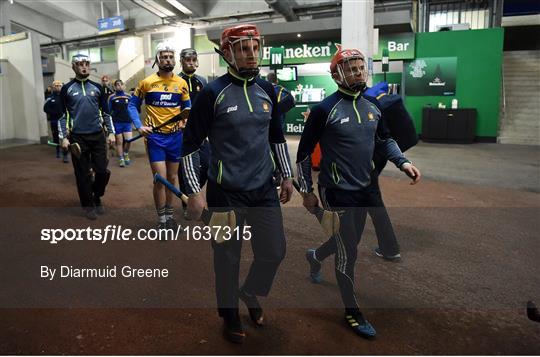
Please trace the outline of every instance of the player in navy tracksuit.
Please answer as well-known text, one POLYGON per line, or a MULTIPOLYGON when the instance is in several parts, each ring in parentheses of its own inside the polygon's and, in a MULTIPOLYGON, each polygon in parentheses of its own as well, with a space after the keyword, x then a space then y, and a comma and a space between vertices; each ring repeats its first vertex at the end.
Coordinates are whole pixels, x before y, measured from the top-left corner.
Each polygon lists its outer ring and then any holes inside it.
POLYGON ((116 150, 119 161, 119 166, 124 167, 132 162, 131 161, 129 155, 130 143, 123 140, 129 140, 132 136, 132 121, 128 112, 128 104, 131 96, 125 93, 125 86, 121 79, 117 79, 114 83, 115 92, 109 96, 108 103, 108 107, 114 124, 116 137, 116 150))
MULTIPOLYGON (((53 142, 57 144, 56 149, 56 157, 60 159, 60 153, 61 149, 59 141, 58 121, 64 114, 64 108, 60 99, 60 94, 62 87, 62 83, 58 80, 54 80, 52 87, 52 92, 50 96, 46 98, 43 110, 47 113, 47 119, 50 124, 53 140, 53 142)), ((63 162, 68 164, 68 152, 63 150, 63 162)))
MULTIPOLYGON (((195 73, 199 65, 197 53, 195 49, 189 48, 181 50, 180 58, 182 70, 179 76, 185 80, 188 85, 190 99, 192 103, 194 103, 199 94, 207 84, 207 82, 205 78, 195 73)), ((208 167, 209 153, 209 147, 208 140, 204 140, 199 150, 200 168, 200 186, 202 187, 206 184, 208 167)), ((181 175, 182 168, 180 164, 178 173, 180 190, 185 193, 186 187, 181 175)), ((187 218, 187 213, 186 204, 182 202, 184 209, 184 217, 187 218)))
POLYGON ((245 224, 249 225, 254 260, 244 283, 239 290, 239 270, 242 240, 234 238, 224 243, 213 242, 216 291, 219 315, 224 319, 224 336, 230 341, 241 344, 245 337, 238 311, 239 297, 247 304, 252 321, 257 325, 263 325, 263 313, 256 296, 266 296, 269 292, 279 265, 285 255, 285 239, 280 204, 289 201, 292 193, 292 173, 287 147, 280 124, 276 96, 272 85, 258 77, 260 54, 260 36, 256 25, 240 25, 223 30, 220 48, 223 57, 229 64, 228 72, 206 86, 195 101, 185 131, 182 163, 184 180, 189 197, 188 214, 193 218, 199 218, 206 202, 201 192, 199 177, 199 148, 207 136, 211 147, 206 198, 210 211, 234 208, 241 233, 245 224), (272 180, 272 174, 277 164, 283 176, 279 198, 272 180))
POLYGON ((361 91, 365 87, 366 73, 363 54, 356 50, 339 50, 333 58, 330 67, 333 78, 338 85, 338 91, 328 97, 312 109, 304 129, 298 149, 297 162, 299 181, 303 195, 303 204, 311 213, 318 204, 318 200, 314 193, 311 175, 311 155, 317 142, 320 143, 322 155, 318 185, 320 198, 324 207, 338 212, 340 217, 340 231, 310 255, 308 255, 312 271, 320 269, 320 259, 335 253, 335 272, 345 309, 346 322, 355 332, 364 337, 375 337, 376 331, 360 312, 354 289, 354 270, 357 254, 357 246, 362 235, 368 208, 382 205, 379 189, 371 185, 377 174, 374 169, 372 159, 375 151, 379 152, 403 171, 416 183, 420 178, 420 171, 405 158, 394 140, 390 138, 389 133, 381 118, 381 113, 376 105, 361 96, 361 91))
POLYGON ((90 61, 88 56, 78 54, 72 57, 72 67, 76 75, 74 79, 64 85, 61 90, 60 99, 66 113, 58 122, 60 139, 62 139, 62 148, 67 150, 70 144, 78 144, 81 153, 79 158, 72 153, 72 160, 74 168, 80 202, 86 213, 88 219, 95 220, 98 214, 103 214, 104 210, 101 200, 110 176, 110 172, 107 168, 108 163, 107 154, 107 140, 109 145, 115 144, 115 133, 111 117, 107 112, 107 96, 101 85, 88 79, 90 71, 90 61), (105 124, 108 134, 107 139, 104 133, 102 123, 105 124), (93 181, 91 176, 90 167, 96 173, 93 181))
MULTIPOLYGON (((396 142, 402 152, 404 152, 417 144, 418 138, 413 122, 403 103, 401 96, 394 94, 388 94, 388 85, 385 81, 363 91, 362 95, 377 105, 382 114, 384 122, 392 137, 396 142)), ((378 246, 375 250, 376 255, 387 260, 396 260, 401 258, 399 245, 387 211, 381 198, 381 205, 368 211, 374 226, 378 242, 378 246)), ((387 161, 385 157, 380 153, 376 151, 374 154, 373 161, 377 175, 372 184, 376 191, 380 191, 379 188, 378 177, 386 165, 387 161)))

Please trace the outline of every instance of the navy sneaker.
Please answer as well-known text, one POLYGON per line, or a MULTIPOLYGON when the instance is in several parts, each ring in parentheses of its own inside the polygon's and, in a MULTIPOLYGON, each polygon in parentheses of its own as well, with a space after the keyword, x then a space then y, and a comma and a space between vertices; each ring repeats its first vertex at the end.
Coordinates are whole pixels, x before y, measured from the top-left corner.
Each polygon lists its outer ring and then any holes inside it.
POLYGON ((356 313, 358 314, 345 315, 345 320, 348 326, 357 334, 362 337, 366 338, 371 339, 376 337, 376 331, 372 325, 365 319, 361 313, 356 313))
POLYGON ((97 213, 94 207, 90 207, 92 208, 86 208, 85 211, 85 217, 90 220, 95 220, 98 218, 97 213))
POLYGON ((315 249, 308 249, 306 252, 306 258, 310 266, 310 277, 313 283, 314 283, 318 284, 322 282, 321 263, 316 259, 315 249))

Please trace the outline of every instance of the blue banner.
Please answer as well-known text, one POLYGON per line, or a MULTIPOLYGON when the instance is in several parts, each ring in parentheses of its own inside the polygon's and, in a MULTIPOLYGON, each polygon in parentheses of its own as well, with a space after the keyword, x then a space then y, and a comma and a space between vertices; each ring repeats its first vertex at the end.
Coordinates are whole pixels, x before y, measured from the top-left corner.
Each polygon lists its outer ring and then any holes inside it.
POLYGON ((114 32, 122 31, 125 29, 123 16, 113 16, 115 17, 104 18, 98 19, 98 31, 100 34, 114 32))

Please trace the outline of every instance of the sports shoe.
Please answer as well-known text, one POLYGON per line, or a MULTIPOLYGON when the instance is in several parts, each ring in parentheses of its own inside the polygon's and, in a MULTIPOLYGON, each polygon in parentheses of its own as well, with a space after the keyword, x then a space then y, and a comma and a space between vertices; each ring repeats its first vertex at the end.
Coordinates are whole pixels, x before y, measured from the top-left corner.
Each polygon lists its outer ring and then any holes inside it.
POLYGON ((125 167, 125 160, 122 158, 120 158, 118 162, 119 162, 119 167, 125 167))
POLYGON ((94 207, 90 207, 92 208, 86 208, 85 211, 85 215, 87 219, 92 220, 96 220, 98 217, 96 211, 94 207))
POLYGON ((130 160, 129 154, 128 153, 124 153, 124 159, 125 165, 130 165, 131 161, 130 160))
POLYGON ((247 307, 249 312, 250 318, 257 327, 260 327, 264 325, 264 320, 263 311, 259 303, 256 295, 252 295, 247 293, 243 288, 239 290, 239 298, 245 303, 247 307))
POLYGON ((68 154, 66 153, 64 154, 63 155, 63 163, 69 163, 68 154))
POLYGON ((310 276, 312 283, 318 284, 322 282, 321 264, 316 258, 315 249, 308 249, 306 252, 306 258, 310 266, 310 276))
POLYGON ((345 320, 348 326, 357 334, 362 337, 370 339, 376 337, 376 331, 372 325, 363 317, 364 316, 360 313, 350 315, 346 314, 345 316, 345 320))
POLYGON ((229 317, 223 319, 224 323, 223 334, 224 338, 230 342, 237 344, 241 344, 244 342, 246 335, 243 329, 241 321, 238 315, 233 318, 229 317))
POLYGON ((395 261, 401 259, 401 254, 399 253, 389 256, 384 256, 380 250, 381 249, 377 247, 374 251, 377 256, 390 261, 395 261))
POLYGON ((157 229, 160 230, 167 229, 166 224, 166 222, 158 222, 157 229))
POLYGON ((95 209, 95 210, 98 215, 102 215, 105 213, 105 209, 101 202, 101 200, 99 197, 94 199, 95 209))
POLYGON ((165 223, 165 227, 168 229, 176 229, 178 227, 178 223, 176 222, 174 218, 171 217, 167 219, 165 223))

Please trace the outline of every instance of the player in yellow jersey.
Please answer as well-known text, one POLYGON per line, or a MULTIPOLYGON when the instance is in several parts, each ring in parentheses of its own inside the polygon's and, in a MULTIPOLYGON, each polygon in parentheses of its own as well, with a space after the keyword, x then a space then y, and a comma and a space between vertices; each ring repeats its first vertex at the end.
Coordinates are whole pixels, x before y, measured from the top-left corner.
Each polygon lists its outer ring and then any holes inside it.
MULTIPOLYGON (((176 63, 175 57, 176 51, 170 43, 159 43, 156 49, 155 63, 159 69, 157 73, 151 75, 140 82, 128 105, 128 112, 138 131, 144 136, 151 168, 153 174, 158 173, 176 186, 178 181, 178 167, 180 159, 182 142, 182 130, 185 125, 185 121, 174 122, 158 130, 152 129, 179 114, 182 109, 191 107, 188 84, 183 79, 172 72, 176 63), (144 100, 147 114, 142 124, 139 115, 140 107, 144 100)), ((160 183, 154 183, 153 193, 155 204, 159 219, 158 228, 176 228, 177 225, 173 217, 172 203, 175 196, 160 183)))

